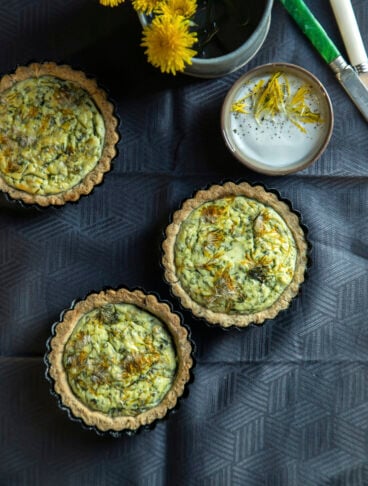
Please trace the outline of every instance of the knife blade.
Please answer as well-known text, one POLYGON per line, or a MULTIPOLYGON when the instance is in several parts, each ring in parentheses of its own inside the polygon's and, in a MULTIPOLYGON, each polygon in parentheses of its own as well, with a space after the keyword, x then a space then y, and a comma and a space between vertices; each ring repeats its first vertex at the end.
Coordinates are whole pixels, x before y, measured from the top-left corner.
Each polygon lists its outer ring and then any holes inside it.
POLYGON ((346 62, 337 48, 321 25, 306 5, 303 0, 280 0, 281 3, 292 17, 300 28, 330 67, 334 72, 338 80, 347 93, 360 111, 364 118, 368 123, 368 90, 363 83, 354 69, 346 62))
POLYGON ((336 19, 342 37, 351 63, 357 71, 362 82, 368 87, 368 56, 360 32, 358 23, 354 11, 351 0, 329 0, 336 19))

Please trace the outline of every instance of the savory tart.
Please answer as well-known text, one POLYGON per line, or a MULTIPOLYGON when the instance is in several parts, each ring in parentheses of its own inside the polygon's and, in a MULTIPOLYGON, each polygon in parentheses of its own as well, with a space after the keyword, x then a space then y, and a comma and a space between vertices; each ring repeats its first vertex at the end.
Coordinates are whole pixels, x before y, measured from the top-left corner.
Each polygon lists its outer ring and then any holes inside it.
POLYGON ((117 123, 112 105, 107 99, 106 93, 98 87, 95 81, 86 77, 82 72, 74 70, 67 66, 60 66, 53 63, 44 63, 20 67, 11 75, 5 75, 0 82, 0 190, 4 191, 14 198, 30 204, 35 203, 42 206, 53 205, 61 205, 68 201, 76 201, 82 195, 90 193, 95 185, 101 182, 104 174, 110 169, 111 161, 116 154, 115 146, 118 140, 117 123))
POLYGON ((199 191, 194 198, 186 200, 181 209, 174 213, 173 222, 166 228, 166 238, 163 243, 163 263, 165 270, 165 277, 173 292, 180 300, 183 306, 190 309, 194 315, 225 327, 233 326, 244 327, 251 323, 259 324, 277 315, 279 311, 288 307, 303 281, 307 263, 307 242, 298 217, 286 203, 260 186, 252 186, 247 183, 227 183, 222 186, 215 185, 206 190, 199 191))
POLYGON ((80 418, 88 426, 94 427, 99 431, 136 431, 140 426, 150 424, 157 419, 164 417, 176 404, 190 378, 190 370, 193 364, 191 355, 192 349, 187 329, 182 325, 179 315, 172 312, 166 303, 159 302, 155 296, 136 290, 119 289, 103 291, 98 294, 92 294, 64 314, 62 321, 55 325, 54 335, 50 340, 46 361, 48 365, 48 375, 52 378, 55 392, 60 398, 63 407, 68 409, 74 417, 80 418))

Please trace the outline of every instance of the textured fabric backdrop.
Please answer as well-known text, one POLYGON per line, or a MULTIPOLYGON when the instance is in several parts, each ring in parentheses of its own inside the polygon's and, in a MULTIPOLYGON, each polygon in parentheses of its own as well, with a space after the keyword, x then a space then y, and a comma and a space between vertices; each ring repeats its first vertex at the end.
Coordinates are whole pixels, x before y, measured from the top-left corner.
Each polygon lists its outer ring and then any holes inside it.
MULTIPOLYGON (((113 171, 106 176, 104 184, 75 205, 41 211, 23 209, 0 198, 0 485, 28 485, 251 486, 362 486, 368 484, 367 440, 368 416, 367 356, 368 340, 368 218, 368 126, 326 66, 276 0, 270 31, 262 50, 244 69, 218 80, 201 80, 181 75, 166 77, 147 64, 140 46, 140 25, 129 5, 112 10, 99 7, 96 0, 11 0, 0 2, 0 70, 3 75, 32 60, 53 60, 81 68, 108 89, 121 119, 121 140, 113 171), (209 183, 240 177, 276 188, 299 210, 311 233, 313 267, 300 297, 271 323, 241 331, 210 329, 184 313, 198 348, 194 383, 178 412, 149 432, 119 439, 101 438, 70 421, 50 394, 42 359, 51 325, 74 298, 106 286, 142 286, 170 299, 159 265, 159 243, 170 213, 194 190, 209 183), (221 138, 219 118, 222 101, 233 82, 248 69, 270 61, 294 62, 312 71, 326 85, 335 109, 335 129, 327 151, 313 166, 295 175, 273 178, 250 172, 233 158, 221 138)), ((343 52, 342 43, 327 0, 307 2, 343 52)), ((365 40, 368 45, 368 1, 353 0, 365 40)))

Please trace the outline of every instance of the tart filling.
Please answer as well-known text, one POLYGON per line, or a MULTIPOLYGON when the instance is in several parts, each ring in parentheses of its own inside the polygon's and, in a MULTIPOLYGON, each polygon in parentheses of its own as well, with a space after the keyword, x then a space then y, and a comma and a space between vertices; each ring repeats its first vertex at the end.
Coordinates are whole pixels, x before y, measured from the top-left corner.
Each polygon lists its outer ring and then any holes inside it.
POLYGON ((172 386, 176 374, 177 364, 175 348, 170 334, 165 326, 158 318, 134 305, 124 304, 109 304, 89 312, 80 319, 66 345, 63 356, 63 363, 70 386, 77 397, 90 408, 113 416, 122 415, 134 416, 158 405, 172 386))
POLYGON ((213 311, 231 314, 246 314, 261 311, 271 306, 279 297, 292 280, 294 273, 297 251, 294 238, 286 223, 275 210, 253 199, 242 196, 223 198, 207 202, 194 209, 182 223, 175 244, 175 260, 176 272, 182 286, 194 301, 213 311))
POLYGON ((33 77, 18 82, 0 94, 0 171, 2 176, 10 186, 28 193, 44 195, 59 193, 75 186, 95 167, 101 156, 104 144, 105 128, 103 117, 87 92, 73 82, 48 75, 33 77))

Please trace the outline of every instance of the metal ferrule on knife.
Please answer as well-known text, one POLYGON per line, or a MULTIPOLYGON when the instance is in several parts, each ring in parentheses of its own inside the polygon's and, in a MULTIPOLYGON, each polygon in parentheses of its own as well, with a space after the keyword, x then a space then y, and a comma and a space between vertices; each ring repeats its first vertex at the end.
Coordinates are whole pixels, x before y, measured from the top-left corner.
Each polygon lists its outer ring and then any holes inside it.
POLYGON ((368 73, 368 62, 366 63, 361 63, 355 66, 356 70, 360 73, 368 73))
POLYGON ((331 68, 336 74, 337 75, 343 71, 345 69, 349 67, 349 65, 341 55, 329 64, 331 68))

